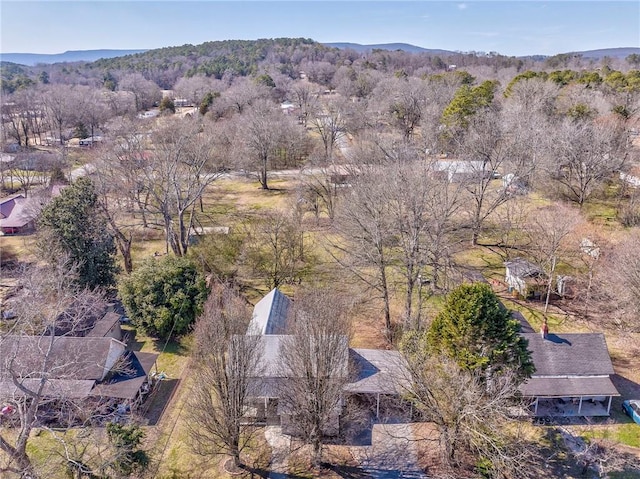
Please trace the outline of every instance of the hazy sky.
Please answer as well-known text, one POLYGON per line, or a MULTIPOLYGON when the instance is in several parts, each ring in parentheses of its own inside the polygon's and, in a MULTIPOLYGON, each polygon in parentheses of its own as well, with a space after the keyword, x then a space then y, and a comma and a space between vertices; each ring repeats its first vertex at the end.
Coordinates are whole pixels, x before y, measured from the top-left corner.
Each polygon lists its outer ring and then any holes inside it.
POLYGON ((444 1, 317 1, 302 0, 280 1, 146 1, 95 1, 91 0, 61 1, 0 0, 0 53, 61 53, 67 50, 114 49, 145 49, 200 43, 213 40, 288 37, 303 37, 322 42, 350 42, 368 44, 402 42, 430 48, 464 51, 496 51, 505 55, 550 54, 603 48, 640 46, 640 4, 639 0, 619 1, 444 1))

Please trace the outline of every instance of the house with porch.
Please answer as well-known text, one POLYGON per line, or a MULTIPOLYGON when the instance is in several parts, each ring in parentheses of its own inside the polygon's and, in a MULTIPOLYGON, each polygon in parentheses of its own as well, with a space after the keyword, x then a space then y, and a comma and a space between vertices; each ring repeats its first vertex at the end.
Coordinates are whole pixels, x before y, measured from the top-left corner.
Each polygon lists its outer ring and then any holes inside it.
POLYGON ((130 351, 123 342, 108 336, 55 336, 43 334, 38 336, 22 335, 8 335, 0 338, 0 403, 20 402, 32 396, 27 391, 36 391, 44 383, 42 394, 46 399, 49 416, 55 417, 66 411, 55 411, 58 406, 66 410, 70 410, 66 401, 73 400, 76 404, 88 406, 74 409, 81 415, 83 410, 94 411, 99 408, 107 412, 112 411, 117 407, 123 410, 133 410, 141 403, 151 386, 149 376, 159 354, 130 351))
MULTIPOLYGON (((284 431, 294 432, 296 424, 292 424, 285 404, 280 401, 281 391, 287 386, 287 378, 283 375, 282 359, 280 353, 281 348, 287 347, 290 315, 292 308, 292 301, 276 288, 271 291, 255 305, 250 323, 246 335, 251 336, 260 336, 258 345, 262 350, 260 377, 252 378, 247 408, 249 420, 270 425, 282 425, 284 431)), ((349 397, 369 406, 376 418, 384 417, 387 405, 397 403, 402 393, 408 386, 406 378, 410 377, 405 369, 401 354, 397 351, 349 348, 346 335, 340 351, 334 353, 345 359, 341 374, 351 373, 349 382, 344 385, 344 401, 349 397)), ((342 405, 336 412, 334 421, 324 432, 328 435, 336 435, 339 431, 339 422, 342 411, 342 405)))
POLYGON ((574 333, 550 334, 544 325, 541 333, 522 333, 527 342, 536 370, 532 376, 520 386, 520 393, 531 400, 531 413, 537 417, 603 416, 609 416, 613 397, 620 395, 611 380, 611 376, 614 372, 604 335, 600 333, 574 333))

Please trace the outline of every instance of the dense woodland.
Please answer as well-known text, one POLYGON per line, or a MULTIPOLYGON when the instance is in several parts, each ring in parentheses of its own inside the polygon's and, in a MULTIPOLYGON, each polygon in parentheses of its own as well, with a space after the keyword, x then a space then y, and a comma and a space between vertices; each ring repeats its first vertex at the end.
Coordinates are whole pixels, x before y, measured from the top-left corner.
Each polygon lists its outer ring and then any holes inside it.
MULTIPOLYGON (((299 318, 287 362, 304 365, 309 352, 298 338, 310 336, 330 350, 336 337, 348 336, 361 347, 397 349, 404 355, 417 391, 408 398, 417 419, 435 429, 421 447, 439 450, 429 469, 433 477, 543 478, 553 466, 554 477, 602 477, 610 472, 638 474, 638 449, 623 453, 591 430, 577 432, 593 439, 589 455, 568 452, 561 458, 549 451, 560 446, 554 429, 536 429, 510 416, 514 390, 532 369, 513 320, 499 302, 522 313, 535 328, 546 322, 562 331, 605 331, 620 373, 639 389, 637 369, 640 301, 640 55, 594 61, 571 54, 539 59, 472 53, 448 56, 377 50, 365 53, 329 48, 307 39, 212 42, 169 48, 89 63, 24 66, 2 63, 2 140, 1 185, 4 194, 46 195, 53 185, 69 185, 33 212, 37 231, 21 244, 1 236, 3 275, 16 281, 4 307, 18 312, 16 320, 0 322, 0 335, 38 332, 68 310, 96 301, 121 299, 138 333, 159 345, 178 344, 195 373, 176 371, 194 390, 185 440, 203 458, 227 453, 238 468, 259 460, 261 444, 241 420, 242 410, 221 407, 243 395, 229 379, 229 367, 246 376, 251 347, 234 360, 227 347, 232 337, 247 328, 247 304, 276 286, 293 296, 299 318), (537 302, 506 291, 503 263, 525 257, 544 274, 537 302), (470 408, 484 413, 482 417, 465 415, 470 408)), ((107 433, 88 428, 86 435, 54 434, 49 448, 70 477, 188 477, 195 465, 171 464, 156 450, 162 435, 142 423, 141 429, 111 432, 103 450, 87 450, 88 437, 107 433)), ((20 426, 0 429, 0 472, 25 477, 56 477, 33 448, 41 393, 32 391, 20 411, 20 426)), ((337 477, 315 416, 300 410, 300 424, 312 424, 300 440, 311 447, 307 460, 316 476, 337 477)), ((291 410, 299 410, 301 397, 331 402, 336 391, 303 388, 291 390, 291 410)))

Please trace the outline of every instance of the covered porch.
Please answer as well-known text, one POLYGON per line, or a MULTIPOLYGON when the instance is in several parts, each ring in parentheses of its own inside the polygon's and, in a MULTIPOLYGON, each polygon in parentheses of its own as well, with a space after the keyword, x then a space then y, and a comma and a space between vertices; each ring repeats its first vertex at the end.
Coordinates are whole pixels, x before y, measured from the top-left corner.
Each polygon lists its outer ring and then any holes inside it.
POLYGON ((608 376, 596 376, 592 377, 534 377, 528 380, 520 389, 523 396, 531 399, 530 410, 533 416, 542 417, 609 416, 611 408, 612 398, 620 395, 608 376))
POLYGON ((530 407, 534 417, 564 417, 587 416, 593 417, 610 415, 612 396, 604 397, 600 397, 578 396, 580 397, 542 398, 535 398, 530 407))

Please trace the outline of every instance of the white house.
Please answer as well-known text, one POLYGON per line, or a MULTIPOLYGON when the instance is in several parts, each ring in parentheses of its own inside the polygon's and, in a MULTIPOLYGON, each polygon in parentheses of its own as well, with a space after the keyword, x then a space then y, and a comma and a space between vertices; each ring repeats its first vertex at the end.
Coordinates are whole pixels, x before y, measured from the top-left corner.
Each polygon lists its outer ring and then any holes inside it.
POLYGON ((485 162, 481 161, 449 160, 439 160, 433 164, 433 170, 436 175, 445 178, 450 182, 461 182, 481 178, 487 178, 492 174, 488 170, 485 162))

